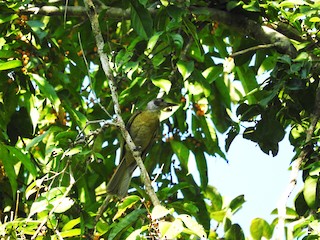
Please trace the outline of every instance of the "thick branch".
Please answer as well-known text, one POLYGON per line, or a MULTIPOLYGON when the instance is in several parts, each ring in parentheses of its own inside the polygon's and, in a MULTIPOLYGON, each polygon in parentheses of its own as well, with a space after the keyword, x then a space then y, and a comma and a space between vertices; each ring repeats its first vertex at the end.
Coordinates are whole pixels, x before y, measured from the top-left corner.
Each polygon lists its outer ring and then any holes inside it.
POLYGON ((161 204, 155 193, 151 185, 151 181, 143 163, 141 156, 139 154, 135 154, 137 148, 136 147, 130 135, 126 129, 124 122, 121 116, 120 106, 118 100, 114 78, 109 64, 109 60, 107 55, 103 49, 105 44, 102 36, 98 19, 98 15, 96 11, 95 5, 93 4, 92 0, 84 0, 85 4, 89 18, 91 23, 92 29, 93 34, 94 34, 102 67, 108 80, 108 83, 111 91, 113 103, 114 103, 114 108, 118 125, 123 136, 126 142, 133 154, 141 171, 142 180, 145 185, 147 194, 149 195, 152 202, 154 206, 161 204))
MULTIPOLYGON (((20 14, 24 14, 28 15, 33 14, 49 16, 63 16, 66 11, 68 16, 82 16, 80 17, 86 16, 86 8, 82 6, 58 6, 60 7, 54 6, 43 6, 39 7, 35 6, 34 7, 22 8, 19 11, 20 14)), ((130 17, 130 13, 129 9, 125 10, 120 8, 111 7, 107 7, 101 6, 98 11, 105 10, 105 16, 109 18, 128 18, 130 17)))
POLYGON ((211 20, 216 21, 228 27, 242 35, 251 37, 255 39, 259 42, 267 44, 276 44, 276 47, 280 52, 285 53, 293 57, 295 57, 297 53, 296 50, 288 38, 284 35, 271 28, 262 25, 241 15, 236 14, 216 9, 211 8, 197 7, 191 7, 191 11, 195 16, 202 15, 209 17, 211 20))
MULTIPOLYGON (((189 7, 194 16, 206 16, 212 21, 216 21, 243 35, 251 37, 257 40, 258 42, 266 44, 276 44, 276 48, 282 53, 295 57, 297 53, 290 41, 289 38, 277 31, 247 18, 243 16, 217 9, 201 7, 189 7)), ((24 14, 55 15, 63 15, 66 11, 68 16, 84 16, 86 9, 80 6, 57 7, 53 6, 43 6, 41 7, 32 7, 24 9, 20 9, 20 13, 24 14)), ((99 11, 104 11, 105 17, 109 18, 128 19, 130 18, 130 10, 106 6, 103 5, 99 7, 99 11)), ((148 9, 151 14, 156 14, 158 10, 153 8, 148 9)))

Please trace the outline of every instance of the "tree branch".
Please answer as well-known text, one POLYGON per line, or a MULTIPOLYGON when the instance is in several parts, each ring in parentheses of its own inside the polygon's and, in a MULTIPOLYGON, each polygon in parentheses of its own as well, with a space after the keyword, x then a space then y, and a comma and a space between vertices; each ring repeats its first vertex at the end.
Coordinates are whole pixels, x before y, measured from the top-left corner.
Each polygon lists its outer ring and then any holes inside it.
POLYGON ((273 47, 274 47, 278 44, 273 44, 273 43, 271 44, 267 44, 254 46, 243 50, 241 50, 237 52, 235 52, 229 55, 229 57, 234 57, 245 54, 249 52, 254 51, 261 49, 265 49, 273 47))
POLYGON ((115 83, 111 68, 110 69, 109 60, 107 55, 103 49, 105 44, 102 36, 98 19, 98 15, 95 6, 91 0, 85 0, 84 2, 86 7, 87 13, 89 17, 91 24, 93 33, 95 38, 102 67, 107 78, 108 82, 111 92, 112 98, 114 105, 114 109, 116 116, 116 120, 122 134, 127 144, 132 152, 135 159, 141 171, 142 180, 146 188, 146 191, 150 198, 154 206, 161 204, 155 193, 151 185, 151 181, 149 176, 146 170, 139 152, 136 151, 136 147, 130 135, 126 129, 124 122, 121 116, 120 106, 118 101, 118 97, 115 83))
POLYGON ((243 16, 237 14, 231 13, 217 9, 201 7, 191 7, 190 9, 193 14, 197 16, 201 15, 209 17, 211 20, 216 21, 228 27, 242 35, 250 37, 262 43, 269 44, 277 44, 276 48, 282 53, 285 53, 293 57, 297 56, 297 51, 291 43, 289 38, 273 29, 266 26, 262 26, 262 24, 254 21, 243 16))
MULTIPOLYGON (((289 38, 277 31, 267 26, 262 26, 262 24, 249 19, 241 15, 224 11, 218 9, 202 7, 190 7, 192 14, 196 16, 206 16, 212 21, 216 21, 228 27, 242 35, 249 36, 261 43, 268 44, 275 44, 279 52, 287 54, 293 57, 297 56, 297 51, 291 43, 289 38)), ((57 15, 63 15, 67 11, 68 16, 84 16, 86 9, 81 6, 62 6, 58 7, 54 6, 46 6, 38 7, 34 6, 25 8, 19 10, 21 14, 35 14, 52 16, 57 15)), ((103 10, 106 18, 126 19, 130 19, 130 9, 124 9, 102 5, 101 4, 98 13, 103 10)), ((159 9, 149 8, 148 11, 152 14, 156 14, 159 9)))
POLYGON ((316 93, 315 104, 315 108, 311 117, 311 123, 309 127, 306 132, 306 136, 305 145, 296 159, 292 164, 292 168, 290 176, 290 181, 288 185, 279 200, 277 208, 278 212, 278 223, 275 238, 281 240, 285 235, 285 230, 286 210, 287 202, 293 191, 296 186, 297 182, 298 174, 300 170, 302 165, 306 162, 306 157, 309 152, 309 148, 312 138, 314 132, 317 124, 320 118, 320 82, 319 82, 316 93))

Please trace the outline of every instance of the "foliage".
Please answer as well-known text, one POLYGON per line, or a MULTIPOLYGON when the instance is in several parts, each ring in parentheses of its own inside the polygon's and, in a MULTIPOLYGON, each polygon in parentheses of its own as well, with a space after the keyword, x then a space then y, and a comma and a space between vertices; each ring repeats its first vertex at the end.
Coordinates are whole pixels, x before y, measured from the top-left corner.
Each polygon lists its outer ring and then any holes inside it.
MULTIPOLYGON (((0 161, 1 165, 0 178, 0 236, 16 238, 30 237, 60 239, 70 237, 89 236, 95 228, 96 237, 107 239, 145 239, 149 236, 183 239, 211 238, 246 239, 240 224, 232 222, 232 217, 244 204, 244 195, 227 202, 214 187, 208 185, 207 159, 215 155, 227 160, 225 153, 238 135, 257 143, 263 152, 277 156, 280 141, 284 138, 286 129, 290 130, 289 139, 302 163, 299 167, 303 171, 304 189, 295 199, 295 209, 286 209, 287 238, 300 237, 312 239, 319 235, 319 177, 320 173, 319 156, 319 64, 320 50, 319 43, 320 3, 315 1, 200 1, 133 0, 127 1, 96 1, 101 29, 106 42, 104 50, 108 55, 116 83, 123 118, 127 119, 136 108, 141 108, 161 91, 166 94, 165 98, 181 104, 179 109, 163 123, 162 133, 147 157, 145 164, 152 178, 156 178, 156 192, 164 207, 153 209, 138 177, 134 178, 129 196, 119 202, 111 202, 100 220, 95 226, 94 217, 105 196, 105 185, 113 171, 119 145, 118 129, 113 126, 87 122, 114 117, 110 90, 101 66, 91 27, 82 1, 68 1, 66 7, 61 1, 25 1, 9 0, 0 2, 0 161), (200 177, 200 186, 195 181, 187 163, 194 156, 200 177), (221 149, 216 134, 227 132, 226 149, 221 149), (162 173, 157 177, 160 165, 162 173)), ((262 219, 253 219, 250 230, 252 239, 272 238, 277 220, 270 224, 262 219)))

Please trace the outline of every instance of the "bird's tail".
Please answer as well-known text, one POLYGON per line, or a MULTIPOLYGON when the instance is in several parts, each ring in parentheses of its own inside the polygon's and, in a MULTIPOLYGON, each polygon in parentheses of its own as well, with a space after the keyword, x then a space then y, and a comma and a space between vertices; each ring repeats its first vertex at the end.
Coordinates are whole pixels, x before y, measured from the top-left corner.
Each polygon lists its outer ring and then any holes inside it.
POLYGON ((127 165, 125 159, 123 159, 118 166, 116 170, 108 183, 107 188, 107 193, 112 195, 116 195, 121 198, 125 197, 127 194, 131 180, 132 175, 133 171, 132 172, 132 167, 128 166, 127 165))

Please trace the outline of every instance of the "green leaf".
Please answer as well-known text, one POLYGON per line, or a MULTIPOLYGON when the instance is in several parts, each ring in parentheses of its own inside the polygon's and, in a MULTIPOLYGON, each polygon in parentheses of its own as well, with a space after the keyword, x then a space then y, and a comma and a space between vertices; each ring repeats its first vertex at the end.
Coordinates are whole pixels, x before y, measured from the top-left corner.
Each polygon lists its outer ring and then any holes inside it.
POLYGON ((204 58, 204 52, 198 36, 198 31, 194 24, 186 17, 185 18, 184 16, 183 21, 186 27, 186 31, 188 35, 191 34, 194 40, 190 50, 191 54, 191 56, 200 61, 202 61, 204 58), (193 48, 195 49, 192 49, 193 48))
POLYGON ((233 213, 237 212, 242 206, 245 201, 244 196, 245 195, 239 195, 230 202, 229 206, 231 209, 233 213))
POLYGON ((259 218, 256 218, 252 220, 250 228, 250 232, 253 238, 259 240, 263 238, 270 239, 271 239, 272 235, 272 229, 270 225, 263 219, 259 218))
POLYGON ((207 97, 211 95, 211 87, 207 80, 202 74, 199 70, 195 69, 194 70, 192 74, 192 79, 194 79, 195 83, 195 85, 200 84, 203 92, 206 98, 207 97))
POLYGON ((81 218, 79 217, 75 219, 72 219, 66 223, 64 225, 62 229, 62 231, 67 231, 73 229, 76 225, 80 224, 81 218))
POLYGON ((185 80, 190 76, 194 69, 194 62, 192 61, 188 61, 188 62, 180 60, 177 63, 178 70, 182 76, 183 78, 183 80, 185 80))
POLYGON ((133 29, 137 32, 138 35, 144 39, 150 39, 153 33, 153 20, 148 10, 141 4, 137 1, 133 0, 131 0, 131 20, 133 29))
POLYGON ((26 151, 29 151, 30 148, 36 145, 44 139, 47 135, 51 133, 54 128, 50 128, 49 130, 42 134, 32 139, 31 142, 28 143, 26 147, 26 151))
POLYGON ((17 159, 17 161, 21 161, 22 163, 29 172, 35 177, 37 176, 37 171, 36 167, 27 154, 23 154, 21 151, 14 147, 8 146, 6 146, 10 153, 12 157, 17 159))
POLYGON ((201 187, 205 189, 207 187, 208 183, 208 170, 207 161, 203 152, 203 151, 196 149, 194 152, 196 160, 196 163, 200 177, 201 187))
POLYGON ((146 213, 146 210, 144 209, 136 209, 127 215, 123 218, 112 228, 108 237, 108 240, 111 240, 117 237, 118 240, 120 237, 121 232, 128 227, 136 222, 139 217, 146 213))
POLYGON ((30 74, 30 78, 34 80, 39 88, 41 93, 43 94, 43 97, 47 97, 51 102, 54 108, 57 113, 59 112, 59 107, 61 103, 60 99, 59 99, 53 86, 44 78, 37 74, 30 74))
POLYGON ((172 38, 174 44, 179 50, 183 48, 184 41, 182 36, 180 34, 173 33, 171 34, 170 35, 171 39, 172 38))
POLYGON ((170 81, 166 79, 152 79, 152 83, 156 86, 162 89, 167 94, 169 93, 172 85, 170 81))
POLYGON ((15 52, 10 50, 5 50, 1 49, 0 52, 0 58, 5 58, 5 59, 14 57, 15 56, 15 52))
POLYGON ((223 210, 218 211, 210 212, 210 217, 220 223, 222 223, 224 220, 227 214, 227 210, 225 209, 223 210))
POLYGON ((216 80, 222 73, 223 75, 223 67, 222 65, 218 65, 216 66, 212 66, 203 71, 202 74, 207 80, 209 84, 210 84, 216 80))
POLYGON ((239 225, 237 224, 233 224, 226 232, 224 238, 225 236, 225 240, 243 240, 245 239, 243 231, 239 225))
POLYGON ((135 240, 140 239, 141 235, 142 232, 148 230, 149 228, 149 226, 142 226, 141 228, 134 231, 125 239, 128 240, 135 240))
POLYGON ((19 16, 18 14, 9 14, 11 15, 5 14, 1 14, 0 17, 0 24, 1 24, 12 21, 20 17, 19 16))
MULTIPOLYGON (((71 107, 67 104, 65 105, 64 106, 66 110, 67 110, 70 115, 70 116, 75 123, 81 127, 82 130, 86 125, 87 121, 88 121, 85 115, 79 111, 71 107)), ((85 133, 89 133, 88 132, 90 129, 91 128, 86 128, 85 131, 85 133)))
POLYGON ((19 60, 9 60, 11 61, 4 62, 0 62, 0 71, 3 70, 7 70, 15 68, 22 66, 22 62, 19 60))
POLYGON ((238 126, 232 126, 228 133, 227 132, 227 137, 225 141, 225 151, 228 152, 230 148, 231 144, 235 138, 240 132, 240 127, 238 126))
POLYGON ((158 32, 154 34, 149 40, 147 46, 147 48, 144 53, 148 56, 153 50, 158 41, 159 37, 164 33, 162 32, 158 32))
POLYGON ((82 150, 82 146, 76 146, 76 147, 69 149, 66 151, 65 152, 65 156, 72 156, 81 152, 82 152, 83 148, 82 150))
POLYGON ((172 140, 174 141, 170 141, 171 146, 174 152, 177 156, 178 157, 181 164, 185 169, 188 169, 189 151, 189 150, 182 142, 176 141, 172 140))
POLYGON ((119 204, 117 213, 116 214, 113 218, 113 222, 114 221, 118 218, 121 217, 126 210, 129 209, 135 204, 139 201, 141 201, 140 197, 135 195, 134 195, 126 197, 120 204, 119 204))
POLYGON ((243 66, 239 66, 235 67, 237 75, 238 75, 239 79, 241 82, 245 92, 248 95, 246 96, 250 104, 256 103, 257 102, 256 99, 250 92, 257 88, 258 88, 258 84, 256 80, 255 74, 252 69, 248 68, 244 68, 243 66))
POLYGON ((314 208, 317 206, 317 202, 319 201, 317 198, 317 190, 318 180, 318 176, 308 176, 305 181, 303 192, 304 198, 307 204, 310 208, 314 208))
POLYGON ((17 179, 17 175, 15 171, 14 166, 16 162, 14 159, 12 159, 10 155, 6 146, 1 143, 0 144, 0 161, 2 162, 6 174, 9 179, 10 184, 12 189, 13 198, 15 198, 17 189, 18 188, 17 179))
POLYGON ((80 228, 75 228, 77 229, 73 229, 65 231, 60 232, 60 236, 63 238, 74 237, 78 236, 80 238, 82 231, 80 228))
POLYGON ((205 190, 204 194, 206 198, 207 198, 211 201, 210 208, 210 212, 220 211, 222 208, 223 204, 223 200, 221 195, 217 190, 215 187, 209 185, 205 190))

